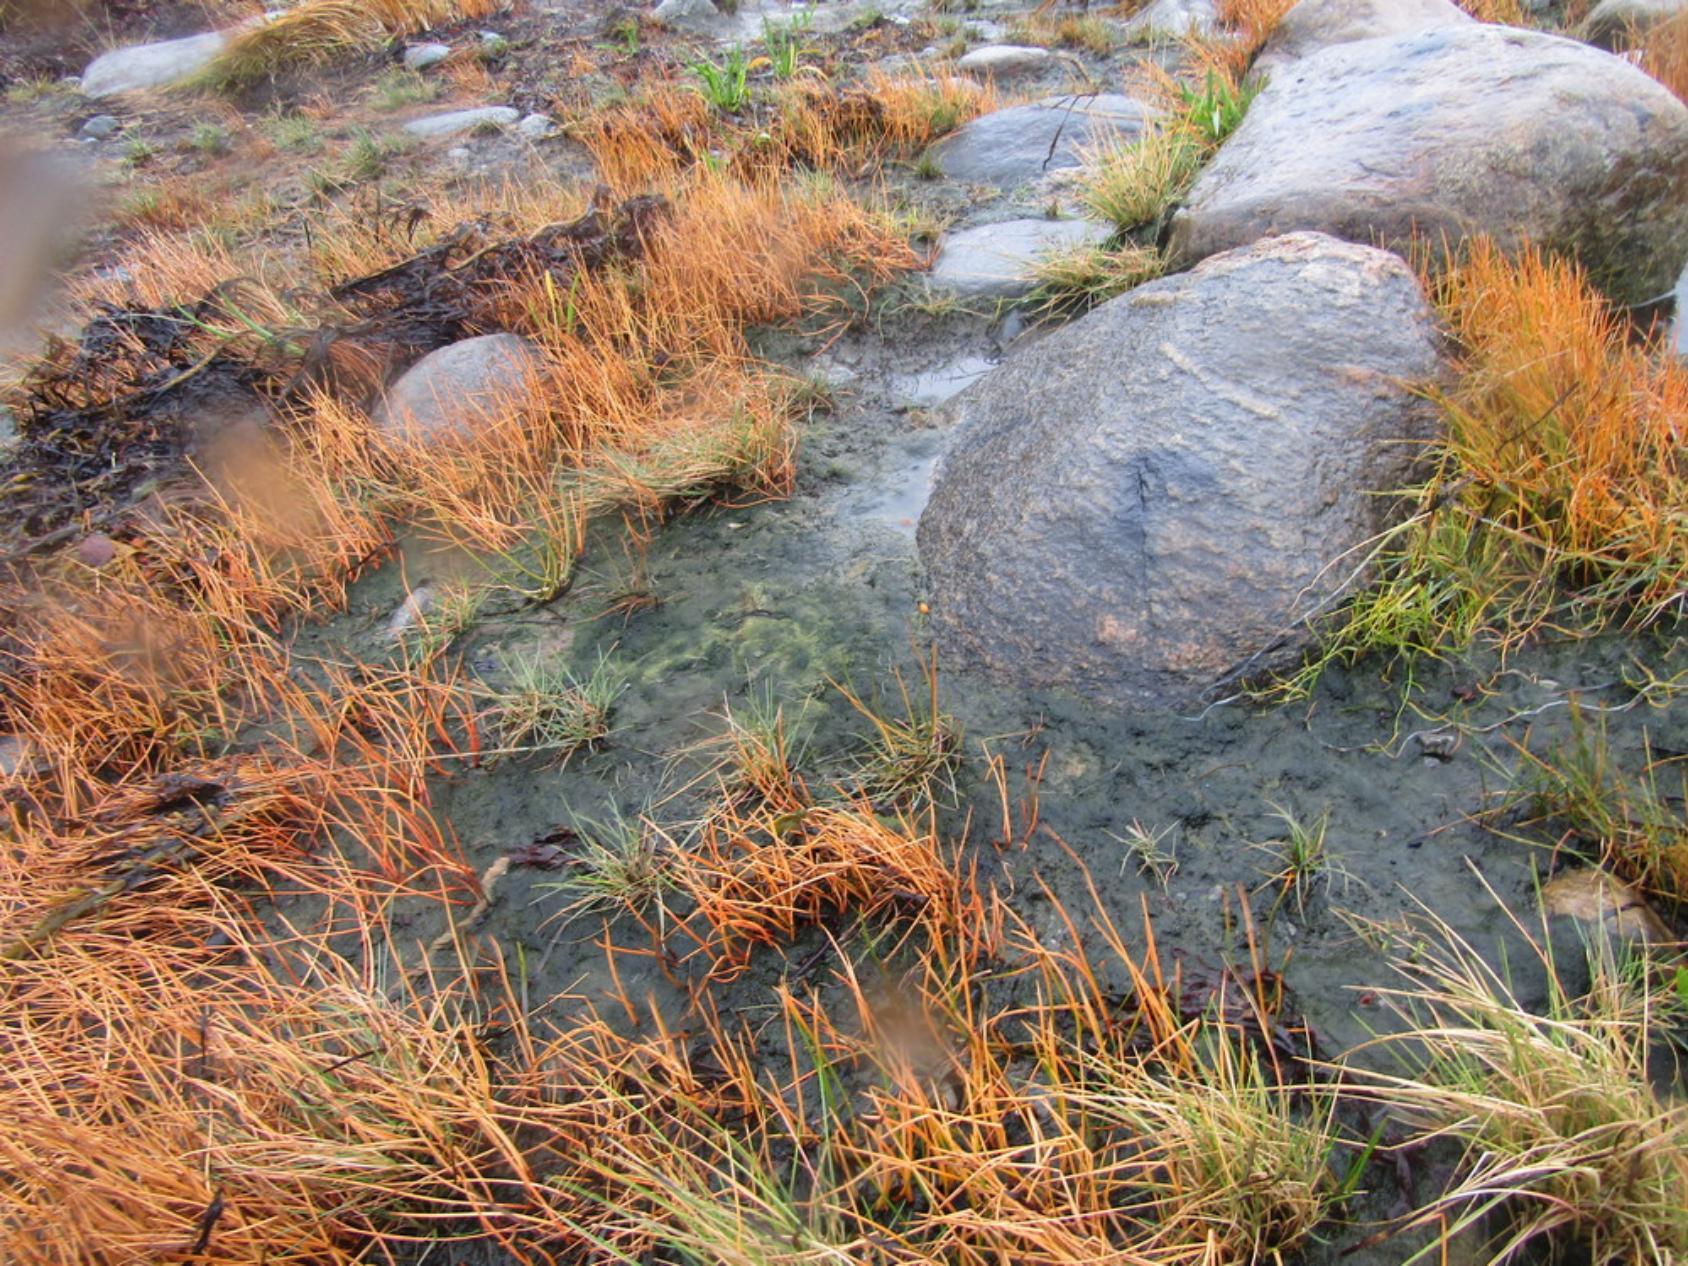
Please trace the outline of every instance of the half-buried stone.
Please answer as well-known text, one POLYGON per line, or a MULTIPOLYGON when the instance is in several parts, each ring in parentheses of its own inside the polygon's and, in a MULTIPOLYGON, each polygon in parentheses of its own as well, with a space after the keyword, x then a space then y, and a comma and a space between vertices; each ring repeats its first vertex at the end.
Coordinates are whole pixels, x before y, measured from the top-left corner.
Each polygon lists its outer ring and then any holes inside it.
POLYGON ((489 106, 433 114, 411 120, 404 124, 404 131, 414 137, 425 140, 445 139, 481 128, 501 128, 516 123, 521 116, 519 111, 511 107, 489 106))
POLYGON ((995 111, 973 119, 937 146, 935 153, 941 171, 951 180, 1013 189, 1052 171, 1081 166, 1084 147, 1111 134, 1126 142, 1136 140, 1155 111, 1143 102, 1121 94, 1104 93, 1048 97, 1039 102, 995 111))
POLYGON ((390 386, 373 418, 378 428, 394 438, 425 442, 467 435, 527 399, 543 363, 540 354, 522 338, 507 332, 464 339, 433 351, 417 362, 390 386))
POLYGON ((81 91, 90 98, 102 98, 128 92, 169 86, 187 80, 207 67, 226 46, 229 36, 225 32, 213 31, 168 41, 120 48, 99 56, 87 66, 81 79, 81 91))
POLYGON ((1195 184, 1172 225, 1170 248, 1184 264, 1276 232, 1308 229, 1403 250, 1415 237, 1436 245, 1483 233, 1510 250, 1527 241, 1576 255, 1606 292, 1621 303, 1638 303, 1668 293, 1688 252, 1688 109, 1660 84, 1619 58, 1565 38, 1476 23, 1338 45, 1303 56, 1277 72, 1195 184))
POLYGON ((1435 413, 1409 386, 1436 377, 1440 364, 1434 319, 1413 272, 1394 254, 1303 232, 1214 257, 1190 272, 1144 285, 1057 331, 980 380, 951 401, 958 421, 917 531, 939 645, 948 663, 1021 687, 1067 687, 1110 705, 1192 708, 1232 692, 1239 677, 1292 667, 1311 641, 1307 618, 1336 601, 1394 507, 1378 492, 1405 487, 1438 429, 1435 413))
POLYGON ((1016 298, 1027 294, 1035 285, 1037 262, 1054 252, 1103 241, 1112 233, 1112 226, 1080 219, 1057 220, 1045 217, 1007 221, 974 227, 947 235, 929 276, 930 288, 964 298, 1016 298))
POLYGON ((1003 45, 990 45, 970 50, 956 62, 956 68, 965 73, 983 77, 1005 78, 1045 69, 1055 57, 1048 49, 1035 46, 1003 45))

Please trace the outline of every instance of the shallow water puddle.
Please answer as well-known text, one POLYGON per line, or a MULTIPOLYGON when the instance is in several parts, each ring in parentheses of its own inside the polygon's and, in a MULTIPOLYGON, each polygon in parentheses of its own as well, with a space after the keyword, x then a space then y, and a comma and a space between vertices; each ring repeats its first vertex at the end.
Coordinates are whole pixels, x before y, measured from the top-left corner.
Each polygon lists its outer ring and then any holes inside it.
POLYGON ((997 366, 997 361, 984 355, 970 354, 935 368, 894 377, 891 384, 893 394, 905 407, 930 408, 944 403, 997 366))
POLYGON ((939 454, 935 451, 913 457, 907 465, 888 470, 882 483, 861 508, 862 518, 887 524, 902 534, 913 538, 920 515, 931 495, 939 454))

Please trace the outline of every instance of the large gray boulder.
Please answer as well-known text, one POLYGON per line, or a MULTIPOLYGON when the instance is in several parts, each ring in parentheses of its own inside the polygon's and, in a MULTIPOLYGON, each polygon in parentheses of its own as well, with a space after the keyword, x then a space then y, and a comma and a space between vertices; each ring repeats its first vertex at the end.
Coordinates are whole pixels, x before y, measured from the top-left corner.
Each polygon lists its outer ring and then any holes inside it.
POLYGON ((1448 0, 1299 0, 1282 18, 1254 64, 1256 70, 1269 74, 1296 60, 1322 48, 1376 38, 1397 37, 1448 26, 1473 24, 1474 18, 1448 0))
POLYGON ((414 364, 389 387, 373 418, 379 429, 394 437, 422 441, 465 435, 508 408, 528 400, 533 380, 543 363, 539 353, 523 339, 507 332, 464 339, 433 351, 414 364))
POLYGON ((1601 0, 1589 13, 1578 33, 1580 37, 1600 47, 1610 49, 1628 43, 1632 35, 1643 33, 1650 28, 1688 11, 1688 0, 1601 0))
POLYGON ((936 147, 936 157, 943 174, 953 180, 1013 189, 1050 172, 1082 165, 1085 145, 1112 133, 1127 141, 1136 139, 1156 111, 1140 100, 1119 93, 1052 96, 1035 103, 994 111, 971 120, 936 147))
POLYGON ((225 32, 213 31, 178 39, 117 49, 99 56, 86 67, 81 80, 81 90, 87 97, 102 98, 127 92, 164 87, 187 80, 202 70, 222 51, 229 37, 225 32))
POLYGON ((969 228, 947 236, 931 271, 929 283, 933 289, 949 292, 963 298, 1018 298, 1035 288, 1038 262, 1047 256, 1065 249, 1098 244, 1112 235, 1112 226, 1082 219, 1042 218, 1012 220, 969 228))
POLYGON ((1336 46, 1304 56, 1274 76, 1192 189, 1172 226, 1170 249, 1184 264, 1282 230, 1308 229, 1403 250, 1415 238, 1437 245, 1487 233, 1508 249, 1527 241, 1578 256, 1607 294, 1627 304, 1668 292, 1688 251, 1688 109, 1658 83, 1625 61, 1575 41, 1507 27, 1472 24, 1336 46))
POLYGON ((1394 254, 1303 232, 1211 258, 1190 272, 1146 284, 1059 330, 989 374, 950 402, 959 421, 917 532, 939 645, 950 662, 1019 686, 1072 688, 1107 704, 1188 708, 1230 693, 1238 676, 1292 665, 1309 641, 1305 619, 1333 602, 1391 509, 1378 492, 1405 487, 1436 428, 1434 412, 1408 387, 1439 372, 1438 339, 1431 313, 1412 271, 1394 254))

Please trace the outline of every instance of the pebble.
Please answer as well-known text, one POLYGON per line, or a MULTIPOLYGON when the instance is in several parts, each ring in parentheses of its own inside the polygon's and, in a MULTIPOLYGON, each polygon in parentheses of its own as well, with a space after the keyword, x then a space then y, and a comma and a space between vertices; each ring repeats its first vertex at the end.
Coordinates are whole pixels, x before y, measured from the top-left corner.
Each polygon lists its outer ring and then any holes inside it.
POLYGON ((1042 69, 1050 62, 1053 56, 1048 49, 1034 46, 996 45, 975 49, 962 56, 956 63, 957 69, 969 74, 1003 78, 1029 73, 1042 69))
POLYGON ((543 113, 530 113, 522 118, 516 125, 517 133, 527 139, 535 141, 544 139, 552 134, 555 124, 551 116, 543 113))
POLYGON ((100 569, 112 562, 117 553, 117 546, 111 538, 101 533, 94 533, 82 538, 75 547, 75 554, 78 561, 93 569, 100 569))
POLYGON ((101 114, 88 119, 82 126, 80 133, 84 138, 95 140, 104 140, 121 129, 122 123, 115 115, 101 114))
POLYGON ((452 50, 449 45, 437 42, 426 42, 407 46, 404 51, 402 60, 405 67, 414 71, 421 71, 438 64, 450 56, 452 50))

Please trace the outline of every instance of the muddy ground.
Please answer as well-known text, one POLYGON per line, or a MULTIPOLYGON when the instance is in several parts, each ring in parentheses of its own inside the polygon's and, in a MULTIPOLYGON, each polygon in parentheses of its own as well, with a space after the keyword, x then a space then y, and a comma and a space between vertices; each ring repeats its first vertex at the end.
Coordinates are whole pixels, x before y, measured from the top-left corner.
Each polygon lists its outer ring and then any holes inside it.
MULTIPOLYGON (((1308 700, 1274 705, 1238 700, 1196 715, 1113 711, 1066 693, 1018 691, 943 671, 940 700, 963 734, 964 759, 940 825, 1050 946, 1069 939, 1058 905, 1082 920, 1096 903, 1140 946, 1146 910, 1163 957, 1197 976, 1248 960, 1238 902, 1246 900, 1290 991, 1289 1013, 1306 1017, 1323 1056, 1336 1056, 1389 1022, 1373 989, 1393 981, 1385 959, 1361 926, 1428 909, 1457 929, 1492 962, 1512 964, 1521 998, 1542 1001, 1544 982, 1511 918, 1540 931, 1538 888, 1560 867, 1581 864, 1552 850, 1552 826, 1518 830, 1524 807, 1504 807, 1524 747, 1540 752, 1571 741, 1578 725, 1602 728, 1622 765, 1688 751, 1688 706, 1649 707, 1626 682, 1688 670, 1680 629, 1652 635, 1544 642, 1501 663, 1482 652, 1412 667, 1371 661, 1329 672, 1308 700), (1281 899, 1271 847, 1286 834, 1281 813, 1328 826, 1332 871, 1304 900, 1281 899), (1164 876, 1142 873, 1122 841, 1136 824, 1161 833, 1177 868, 1164 876), (989 757, 1004 758, 1015 819, 1006 843, 989 757), (1039 829, 1025 836, 1026 807, 1035 797, 1039 829)), ((647 815, 679 838, 706 811, 724 708, 742 713, 770 697, 797 723, 810 785, 850 784, 868 728, 838 688, 893 701, 898 672, 918 691, 926 638, 913 532, 937 456, 952 439, 940 398, 1016 349, 990 321, 955 317, 941 324, 904 316, 810 356, 784 349, 792 368, 846 382, 805 434, 797 493, 784 504, 702 511, 667 526, 643 552, 610 535, 596 541, 577 589, 545 610, 480 619, 458 644, 470 671, 494 689, 506 683, 510 658, 539 654, 584 676, 606 658, 627 675, 608 743, 561 766, 519 757, 438 780, 435 802, 479 870, 559 827, 647 815), (611 609, 631 582, 657 602, 630 615, 611 609)), ((514 865, 500 881, 480 929, 526 970, 524 988, 560 1019, 585 1003, 603 1008, 611 981, 682 1028, 705 963, 663 964, 642 928, 625 917, 606 929, 618 951, 612 976, 596 916, 565 923, 567 872, 514 865)), ((711 988, 722 1014, 775 1017, 774 988, 817 989, 847 1013, 832 942, 870 973, 872 933, 846 916, 754 957, 747 973, 711 988)), ((404 591, 436 580, 415 548, 405 569, 387 568, 357 586, 348 616, 301 632, 301 643, 377 657, 404 591)), ((1547 925, 1564 962, 1573 962, 1592 924, 1556 916, 1547 925)), ((444 927, 433 912, 419 910, 405 962, 444 927)), ((1397 1263, 1404 1254, 1396 1241, 1343 1260, 1397 1263)), ((1384 1182, 1366 1213, 1383 1214, 1396 1198, 1384 1182)), ((881 987, 894 988, 901 964, 884 963, 881 987)))

